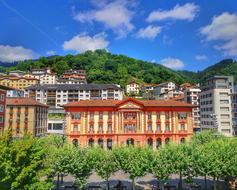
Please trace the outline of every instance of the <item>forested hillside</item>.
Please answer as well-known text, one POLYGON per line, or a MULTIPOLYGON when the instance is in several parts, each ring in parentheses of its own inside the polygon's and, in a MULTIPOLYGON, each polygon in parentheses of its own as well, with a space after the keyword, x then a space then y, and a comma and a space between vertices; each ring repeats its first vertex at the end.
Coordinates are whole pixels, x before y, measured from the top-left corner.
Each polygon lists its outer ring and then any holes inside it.
POLYGON ((104 50, 96 50, 95 52, 89 51, 82 54, 75 55, 59 56, 54 56, 46 58, 44 57, 34 61, 28 60, 30 61, 19 62, 16 66, 7 68, 3 68, 3 70, 19 70, 28 71, 35 68, 42 68, 48 66, 50 66, 54 72, 55 72, 59 75, 63 73, 67 69, 85 69, 87 72, 87 79, 89 83, 115 83, 120 84, 123 88, 126 83, 132 80, 137 80, 141 83, 155 83, 155 84, 170 80, 175 82, 179 84, 185 82, 186 79, 178 73, 167 68, 161 65, 138 60, 121 55, 116 55, 109 53, 104 50))
POLYGON ((67 69, 85 69, 87 72, 87 79, 89 83, 115 83, 120 84, 123 88, 130 80, 135 80, 142 84, 143 83, 152 83, 156 84, 161 83, 167 81, 172 81, 180 84, 184 82, 197 83, 201 83, 211 76, 216 75, 234 75, 236 83, 237 81, 237 62, 231 59, 227 59, 220 62, 202 71, 197 72, 187 71, 174 71, 159 64, 139 60, 135 59, 122 55, 118 55, 112 54, 104 50, 97 50, 93 52, 89 51, 82 54, 61 56, 42 57, 37 60, 31 60, 19 62, 16 66, 6 67, 0 67, 1 71, 19 70, 28 71, 35 68, 42 68, 50 66, 54 72, 60 75, 67 69))

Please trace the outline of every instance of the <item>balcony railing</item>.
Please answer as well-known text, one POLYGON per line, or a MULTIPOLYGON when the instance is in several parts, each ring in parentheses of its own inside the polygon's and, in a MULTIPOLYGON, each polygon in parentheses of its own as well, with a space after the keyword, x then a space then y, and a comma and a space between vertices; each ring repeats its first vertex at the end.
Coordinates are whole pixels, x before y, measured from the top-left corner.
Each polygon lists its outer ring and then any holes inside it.
POLYGON ((71 135, 79 135, 80 133, 80 131, 71 131, 71 135))

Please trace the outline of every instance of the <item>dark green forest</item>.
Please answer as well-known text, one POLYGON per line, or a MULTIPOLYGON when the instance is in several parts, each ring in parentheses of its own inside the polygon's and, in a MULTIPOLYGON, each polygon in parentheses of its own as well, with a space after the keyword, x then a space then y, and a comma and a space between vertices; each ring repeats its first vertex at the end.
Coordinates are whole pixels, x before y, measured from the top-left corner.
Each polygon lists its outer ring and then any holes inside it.
POLYGON ((199 72, 181 71, 174 71, 159 64, 139 60, 122 55, 118 55, 112 54, 104 50, 97 50, 95 51, 88 51, 82 54, 61 56, 42 57, 36 60, 30 60, 19 62, 17 65, 9 67, 0 67, 1 72, 5 72, 13 70, 17 70, 28 71, 32 69, 39 68, 43 68, 49 66, 52 68, 53 72, 57 73, 57 75, 61 75, 65 70, 70 69, 85 69, 87 72, 87 77, 88 83, 115 83, 120 84, 123 88, 129 81, 135 80, 139 83, 152 83, 156 84, 161 83, 167 81, 172 81, 179 84, 186 82, 195 83, 201 83, 207 78, 212 76, 216 74, 227 75, 233 75, 237 81, 237 62, 230 59, 224 60, 204 70, 199 72))

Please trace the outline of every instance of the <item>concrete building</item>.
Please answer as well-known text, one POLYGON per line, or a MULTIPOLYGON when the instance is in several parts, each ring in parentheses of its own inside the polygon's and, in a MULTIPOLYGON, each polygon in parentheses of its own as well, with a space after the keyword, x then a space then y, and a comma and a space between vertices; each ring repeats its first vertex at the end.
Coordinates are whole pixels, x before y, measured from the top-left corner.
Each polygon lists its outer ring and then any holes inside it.
POLYGON ((102 147, 110 149, 115 145, 123 145, 127 144, 142 145, 148 145, 154 148, 157 148, 166 143, 172 142, 177 143, 188 141, 193 134, 192 113, 193 105, 181 102, 169 100, 138 100, 130 98, 125 100, 88 100, 69 103, 63 106, 66 112, 66 133, 68 136, 70 141, 81 146, 81 147, 90 146, 97 144, 102 147))
POLYGON ((129 83, 126 85, 126 94, 129 95, 139 95, 140 90, 140 86, 137 82, 133 81, 129 83))
POLYGON ((193 115, 194 132, 199 131, 201 130, 200 125, 200 97, 201 89, 199 87, 195 86, 190 86, 184 89, 184 101, 191 104, 195 106, 193 109, 192 115, 193 115))
POLYGON ((38 102, 30 98, 7 98, 6 101, 6 116, 5 129, 11 128, 13 133, 14 138, 15 137, 21 137, 26 133, 28 133, 34 136, 38 136, 38 137, 43 135, 46 134, 47 128, 47 117, 48 111, 47 113, 48 106, 44 104, 38 102))
POLYGON ((164 82, 166 83, 162 83, 158 85, 153 88, 153 95, 156 100, 163 100, 172 99, 183 94, 179 89, 177 85, 175 83, 171 82, 164 82))
POLYGON ((31 72, 24 75, 25 77, 38 79, 40 84, 55 84, 56 82, 56 75, 53 73, 52 72, 50 68, 48 66, 47 68, 41 69, 32 69, 31 72))
POLYGON ((233 91, 234 82, 232 76, 215 76, 210 78, 206 80, 206 85, 202 87, 202 91, 200 94, 200 106, 201 124, 201 128, 202 130, 209 129, 215 129, 219 132, 227 136, 232 136, 233 132, 232 121, 232 115, 231 98, 230 94, 231 95, 233 91))
POLYGON ((35 78, 21 77, 16 76, 12 76, 6 75, 8 76, 1 76, 0 79, 0 85, 6 86, 9 87, 14 87, 12 88, 23 90, 28 87, 32 85, 34 85, 39 84, 39 80, 35 78))
POLYGON ((6 90, 1 88, 0 86, 0 137, 3 133, 5 124, 5 113, 6 97, 6 90))
POLYGON ((233 133, 236 137, 237 135, 237 85, 235 86, 234 87, 234 91, 231 95, 232 105, 232 117, 233 133))
POLYGON ((87 84, 86 77, 86 71, 84 70, 76 70, 70 69, 72 70, 66 70, 63 74, 58 80, 57 78, 57 84, 87 84))
POLYGON ((150 99, 154 99, 153 92, 155 86, 157 86, 157 84, 144 84, 141 88, 142 97, 150 99))

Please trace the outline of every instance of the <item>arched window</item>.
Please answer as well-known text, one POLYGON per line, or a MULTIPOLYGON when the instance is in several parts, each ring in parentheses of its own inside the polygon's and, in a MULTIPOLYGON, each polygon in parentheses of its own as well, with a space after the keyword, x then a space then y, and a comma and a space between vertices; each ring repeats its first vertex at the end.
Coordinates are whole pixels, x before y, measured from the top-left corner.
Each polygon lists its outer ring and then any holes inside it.
POLYGON ((170 138, 166 138, 165 140, 165 144, 169 144, 170 142, 170 138))
POLYGON ((134 145, 134 139, 133 138, 129 138, 128 140, 127 138, 127 144, 128 146, 133 145, 134 145))
POLYGON ((156 148, 157 148, 161 147, 162 143, 162 142, 161 138, 157 138, 156 143, 156 148))
POLYGON ((153 145, 153 140, 150 136, 147 140, 147 142, 148 146, 152 147, 153 145))
POLYGON ((94 147, 94 139, 90 138, 88 141, 88 145, 92 147, 93 145, 94 147))
POLYGON ((103 139, 99 138, 101 139, 98 139, 98 144, 102 149, 103 147, 103 141, 104 143, 103 139))
POLYGON ((112 148, 112 139, 107 139, 107 149, 111 150, 112 148))
POLYGON ((181 143, 185 143, 186 142, 185 138, 181 138, 180 141, 181 143))
POLYGON ((78 139, 73 139, 72 142, 74 146, 78 146, 78 139))

